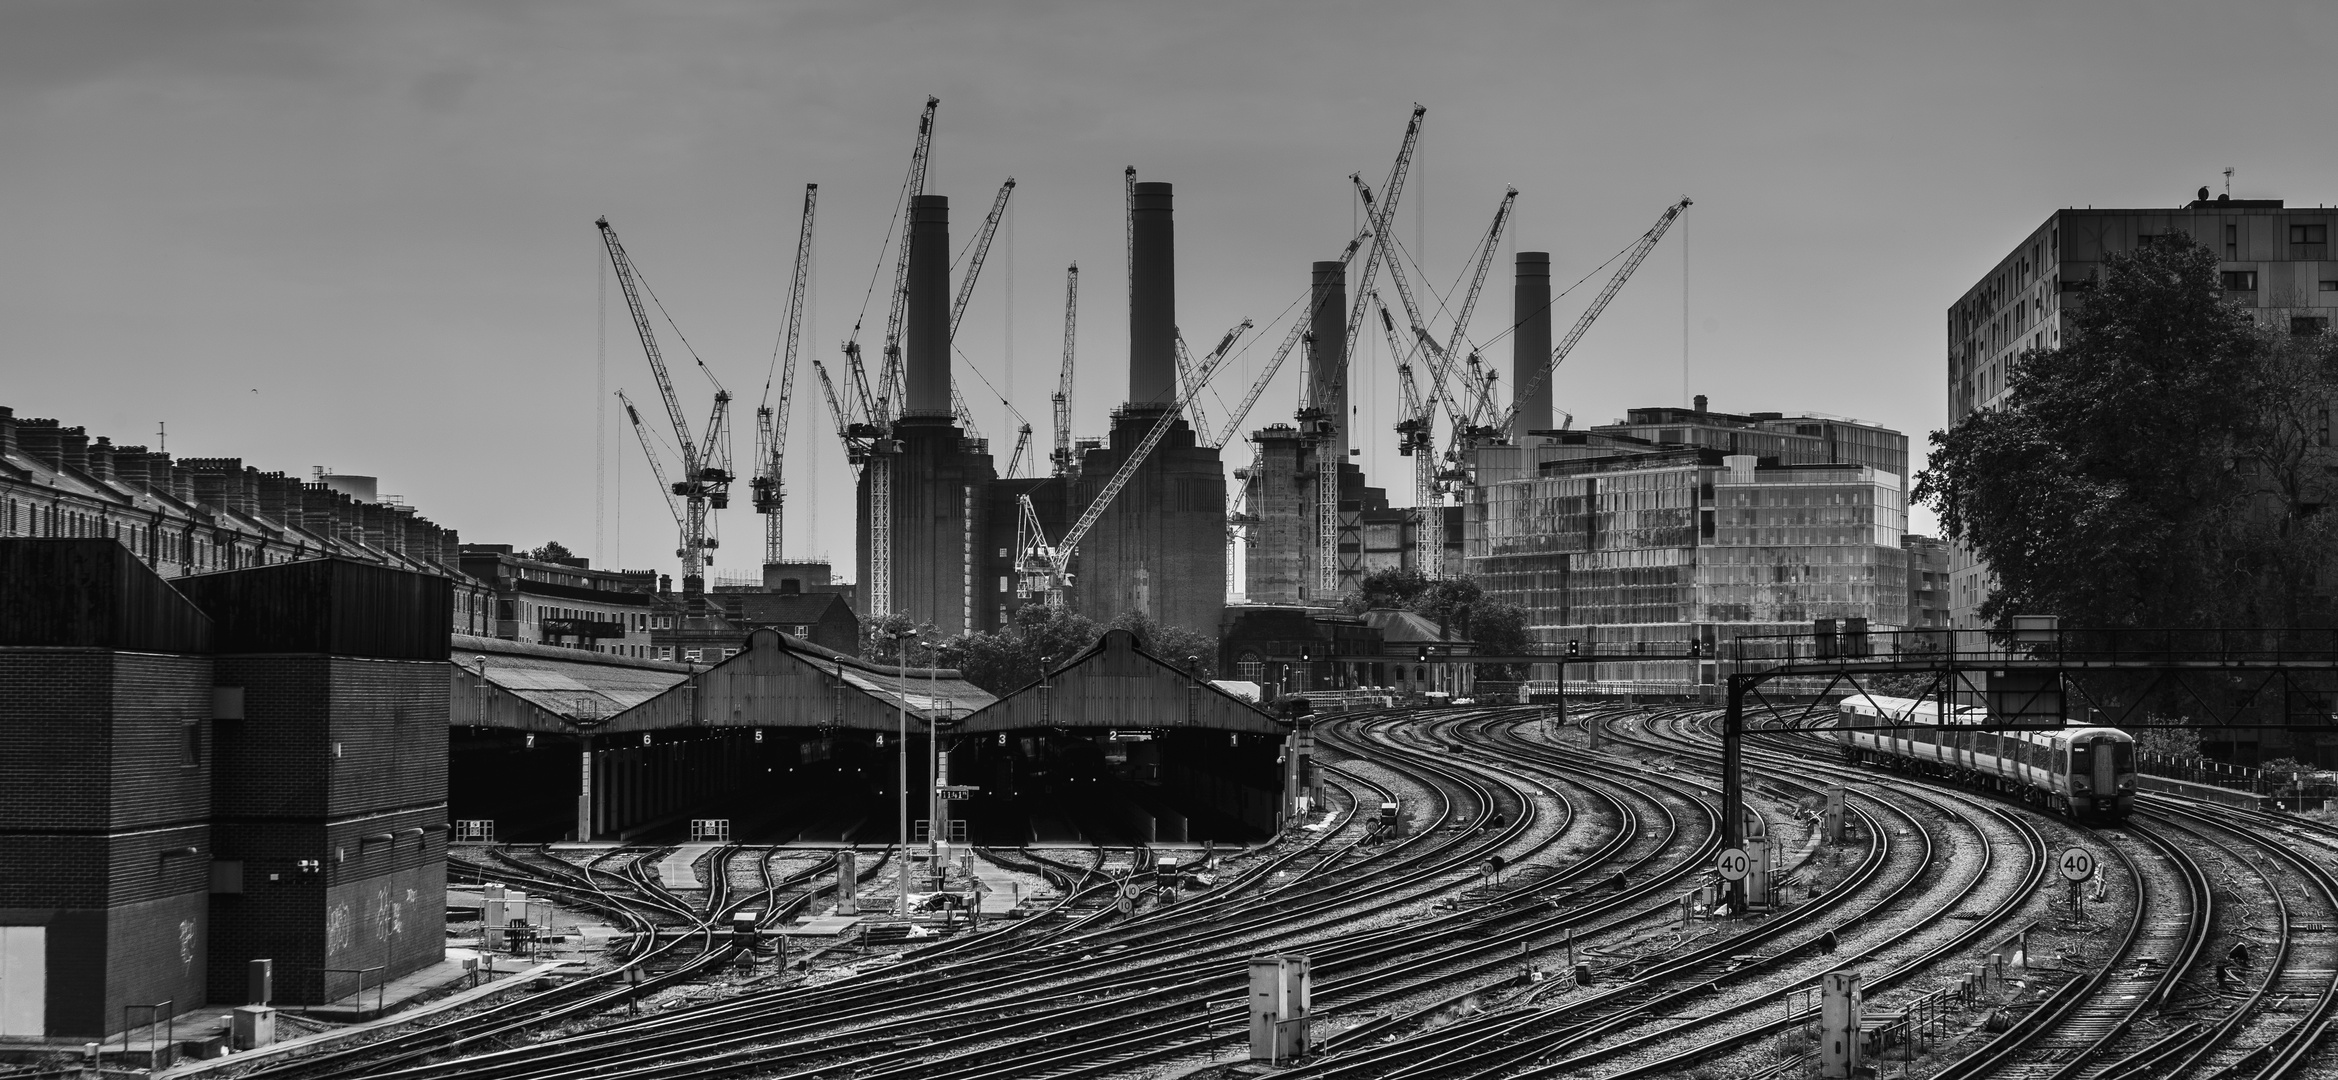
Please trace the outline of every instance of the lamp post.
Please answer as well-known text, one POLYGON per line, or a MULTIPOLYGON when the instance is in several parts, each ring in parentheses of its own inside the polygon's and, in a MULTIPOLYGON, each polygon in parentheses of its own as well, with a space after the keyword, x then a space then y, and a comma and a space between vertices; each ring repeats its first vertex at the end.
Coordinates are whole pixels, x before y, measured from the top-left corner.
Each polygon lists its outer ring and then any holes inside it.
POLYGON ((906 641, 919 633, 914 627, 889 633, 896 646, 898 680, 901 684, 896 691, 898 734, 898 765, 899 909, 904 920, 910 916, 909 897, 911 871, 910 860, 908 778, 909 744, 906 720, 906 641))

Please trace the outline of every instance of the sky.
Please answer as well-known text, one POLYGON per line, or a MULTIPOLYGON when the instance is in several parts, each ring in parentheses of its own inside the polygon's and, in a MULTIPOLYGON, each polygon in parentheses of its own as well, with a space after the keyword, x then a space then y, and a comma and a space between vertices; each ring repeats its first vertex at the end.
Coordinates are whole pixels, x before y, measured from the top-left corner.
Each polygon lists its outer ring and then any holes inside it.
MULTIPOLYGON (((1002 180, 1018 184, 959 336, 959 382, 1002 470, 1024 417, 1043 452, 1061 349, 1065 266, 1081 264, 1074 432, 1100 435, 1127 389, 1121 169, 1176 185, 1179 325, 1198 350, 1245 316, 1265 327, 1204 398, 1217 425, 1257 376, 1317 260, 1335 258, 1358 224, 1348 174, 1381 183, 1415 102, 1429 110, 1396 228, 1424 293, 1450 297, 1507 186, 1521 194, 1471 335, 1507 366, 1511 252, 1549 250, 1556 284, 1561 332, 1605 277, 1596 271, 1682 196, 1695 200, 1554 377, 1557 404, 1584 427, 1702 392, 1719 411, 1831 412, 1924 435, 1945 423, 1945 308, 2058 206, 2175 206, 2232 167, 2235 196, 2338 203, 2324 68, 2338 40, 2338 7, 2325 3, 1438 3, 654 2, 344 3, 10 0, 0 6, 0 189, 11 254, 0 262, 0 404, 113 438, 190 457, 237 457, 266 471, 363 473, 473 543, 562 543, 604 565, 672 570, 675 527, 612 398, 622 388, 661 430, 655 390, 592 222, 607 214, 673 322, 656 326, 694 428, 712 399, 692 355, 735 393, 742 475, 782 326, 804 184, 820 184, 816 242, 787 456, 786 556, 828 555, 851 577, 851 477, 808 361, 834 362, 857 321, 872 355, 883 336, 887 236, 925 96, 941 98, 926 191, 952 197, 954 245, 969 240, 1002 180)), ((1409 503, 1409 463, 1395 453, 1395 369, 1375 331, 1357 345, 1351 381, 1371 479, 1409 503)), ((742 486, 720 523, 719 575, 753 575, 763 533, 742 486)), ((1295 360, 1270 384, 1245 429, 1288 418, 1298 393, 1295 360)))

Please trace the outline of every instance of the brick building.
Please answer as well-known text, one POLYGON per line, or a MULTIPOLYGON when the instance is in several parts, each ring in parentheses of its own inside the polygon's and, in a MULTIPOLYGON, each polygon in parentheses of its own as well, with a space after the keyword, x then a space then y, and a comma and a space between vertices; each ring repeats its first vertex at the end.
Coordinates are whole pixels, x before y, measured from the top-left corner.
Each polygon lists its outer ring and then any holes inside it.
POLYGON ((464 544, 460 550, 460 570, 492 591, 491 631, 478 636, 583 649, 639 658, 655 657, 651 635, 653 601, 660 579, 656 571, 595 570, 585 558, 542 560, 515 551, 511 545, 464 544))
POLYGON ((0 986, 0 1037, 90 1036, 120 1030, 124 1007, 173 1000, 182 1010, 202 1003, 206 982, 211 833, 213 623, 116 542, 92 540, 0 541, 0 702, 0 842, 0 986))
POLYGON ((0 1035, 82 1039, 120 1030, 124 1006, 168 1001, 180 1013, 211 1001, 243 1003, 245 961, 260 956, 277 960, 277 1001, 303 1004, 350 992, 358 967, 381 979, 417 969, 442 957, 449 587, 445 577, 331 558, 164 579, 116 539, 0 539, 0 701, 0 834, 0 944, 0 1035))

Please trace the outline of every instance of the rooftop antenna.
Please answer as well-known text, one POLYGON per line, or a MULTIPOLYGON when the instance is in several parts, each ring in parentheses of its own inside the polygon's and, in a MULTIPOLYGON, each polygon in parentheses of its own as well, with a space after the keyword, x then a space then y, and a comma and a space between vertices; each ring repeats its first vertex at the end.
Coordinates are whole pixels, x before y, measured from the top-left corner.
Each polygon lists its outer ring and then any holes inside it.
POLYGON ((167 452, 167 422, 158 421, 158 452, 167 452))
POLYGON ((2224 194, 2229 196, 2231 189, 2231 181, 2234 171, 2233 167, 2228 166, 2223 169, 2224 183, 2224 194))

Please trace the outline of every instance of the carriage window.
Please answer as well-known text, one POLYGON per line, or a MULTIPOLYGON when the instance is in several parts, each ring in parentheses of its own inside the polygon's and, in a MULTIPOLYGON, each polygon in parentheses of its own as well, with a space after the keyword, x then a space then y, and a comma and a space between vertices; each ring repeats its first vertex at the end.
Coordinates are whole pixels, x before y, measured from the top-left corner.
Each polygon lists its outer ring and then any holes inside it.
POLYGON ((1909 731, 1908 737, 1912 742, 1933 743, 1937 741, 1937 730, 1929 727, 1918 727, 1909 731))
POLYGON ((2053 751, 2051 765, 2052 771, 2058 774, 2066 773, 2068 769, 2067 764, 2067 752, 2059 747, 2053 751))
POLYGON ((1974 734, 1975 752, 1989 756, 1998 756, 2001 752, 2000 739, 1996 734, 1983 732, 1974 734))

